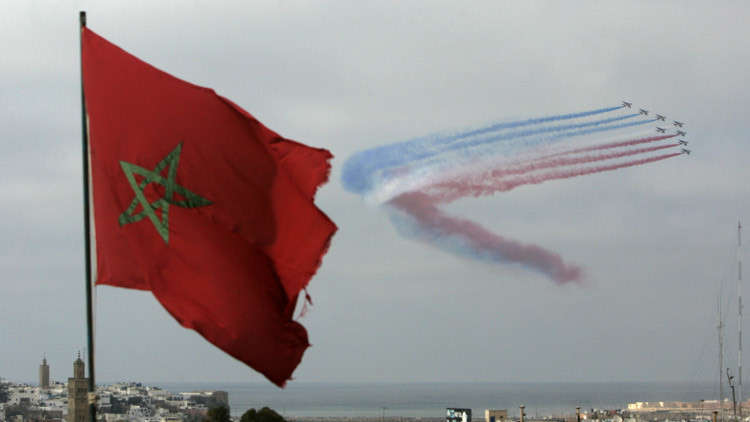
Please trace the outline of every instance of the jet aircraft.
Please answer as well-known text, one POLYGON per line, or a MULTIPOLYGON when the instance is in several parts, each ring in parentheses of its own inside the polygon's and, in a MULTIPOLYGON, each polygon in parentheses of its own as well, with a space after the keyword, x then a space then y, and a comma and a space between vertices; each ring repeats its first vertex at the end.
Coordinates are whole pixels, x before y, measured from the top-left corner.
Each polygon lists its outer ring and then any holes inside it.
POLYGON ((639 109, 639 114, 646 115, 648 115, 648 110, 642 109, 643 108, 639 109))
POLYGON ((681 150, 683 154, 685 154, 689 155, 691 151, 687 149, 683 148, 681 149, 683 150, 681 150))
POLYGON ((679 144, 687 146, 688 144, 688 142, 683 140, 679 140, 678 143, 679 144))
POLYGON ((684 123, 683 122, 675 121, 674 121, 673 125, 677 127, 683 127, 684 123))
POLYGON ((656 114, 656 119, 658 120, 665 121, 665 116, 658 114, 656 114))
POLYGON ((629 102, 623 101, 622 103, 623 107, 631 108, 632 104, 633 103, 629 102))
POLYGON ((657 132, 661 133, 665 133, 666 129, 665 128, 657 127, 656 128, 657 132))
POLYGON ((685 136, 686 134, 686 132, 679 130, 678 131, 677 129, 676 134, 680 136, 685 136))

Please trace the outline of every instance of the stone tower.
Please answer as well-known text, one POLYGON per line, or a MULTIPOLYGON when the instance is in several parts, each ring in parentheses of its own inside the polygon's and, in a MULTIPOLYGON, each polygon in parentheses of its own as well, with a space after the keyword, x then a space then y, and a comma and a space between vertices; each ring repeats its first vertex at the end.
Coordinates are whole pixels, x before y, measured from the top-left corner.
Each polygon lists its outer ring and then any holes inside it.
POLYGON ((67 422, 90 422, 90 418, 88 402, 88 380, 85 376, 85 365, 80 356, 80 351, 77 358, 73 364, 73 377, 68 379, 68 409, 67 422))
POLYGON ((39 367, 39 387, 43 389, 49 389, 49 367, 46 360, 46 355, 39 367))

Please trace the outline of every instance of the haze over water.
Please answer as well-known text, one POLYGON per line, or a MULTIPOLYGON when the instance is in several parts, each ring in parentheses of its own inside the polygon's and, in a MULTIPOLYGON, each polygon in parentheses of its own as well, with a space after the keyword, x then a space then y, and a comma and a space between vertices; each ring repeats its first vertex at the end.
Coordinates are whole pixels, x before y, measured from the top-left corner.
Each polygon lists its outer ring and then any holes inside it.
POLYGON ((446 407, 473 408, 473 417, 482 417, 485 408, 509 409, 509 415, 518 415, 518 405, 525 404, 527 416, 573 414, 577 405, 584 409, 595 408, 625 408, 628 402, 643 401, 690 401, 709 400, 718 396, 715 383, 662 382, 648 383, 625 383, 621 382, 603 383, 317 383, 291 382, 283 391, 265 383, 168 383, 154 384, 173 392, 199 390, 223 390, 228 391, 232 415, 241 415, 246 409, 267 406, 275 409, 285 416, 343 417, 362 416, 381 417, 382 407, 386 407, 384 416, 432 417, 443 418, 446 407))

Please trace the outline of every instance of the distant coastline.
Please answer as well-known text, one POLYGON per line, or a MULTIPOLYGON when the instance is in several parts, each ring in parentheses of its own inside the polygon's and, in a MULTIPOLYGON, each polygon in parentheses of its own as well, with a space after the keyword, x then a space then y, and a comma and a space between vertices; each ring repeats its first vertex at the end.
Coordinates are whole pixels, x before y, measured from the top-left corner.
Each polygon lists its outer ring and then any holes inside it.
POLYGON ((627 403, 641 401, 694 401, 714 399, 719 395, 716 383, 664 382, 621 382, 475 383, 468 382, 454 383, 345 383, 307 382, 295 381, 282 390, 268 383, 166 382, 152 384, 172 391, 223 390, 228 392, 232 415, 241 415, 246 409, 270 406, 288 418, 367 418, 384 419, 404 417, 442 420, 447 407, 464 407, 474 409, 476 419, 487 408, 509 409, 509 416, 518 416, 518 405, 526 405, 526 414, 532 417, 559 417, 574 414, 576 405, 584 409, 626 409, 627 403))

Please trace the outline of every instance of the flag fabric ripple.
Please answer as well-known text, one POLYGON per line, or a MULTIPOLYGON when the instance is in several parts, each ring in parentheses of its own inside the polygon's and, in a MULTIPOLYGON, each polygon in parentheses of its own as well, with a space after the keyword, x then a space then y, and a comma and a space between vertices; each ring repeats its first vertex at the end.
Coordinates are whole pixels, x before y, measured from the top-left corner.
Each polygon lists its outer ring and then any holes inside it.
POLYGON ((82 29, 82 72, 89 131, 97 284, 149 290, 179 323, 198 332, 211 343, 255 369, 279 386, 283 386, 296 368, 309 344, 306 329, 292 318, 298 296, 316 272, 336 230, 335 224, 313 203, 316 189, 328 179, 330 154, 327 150, 314 148, 281 137, 231 101, 216 94, 213 90, 190 84, 157 69, 117 47, 87 28, 82 29))

